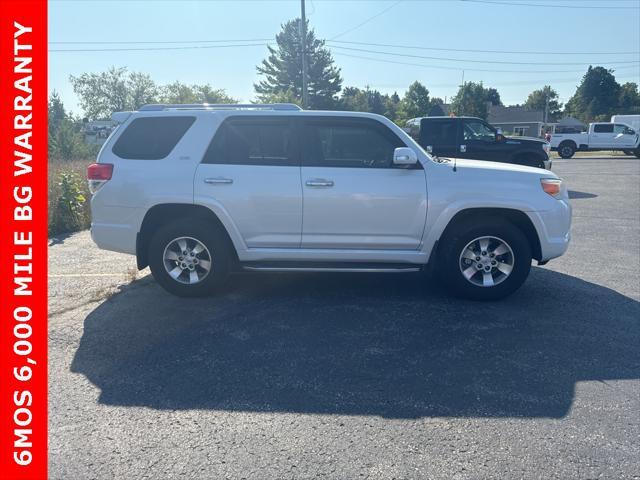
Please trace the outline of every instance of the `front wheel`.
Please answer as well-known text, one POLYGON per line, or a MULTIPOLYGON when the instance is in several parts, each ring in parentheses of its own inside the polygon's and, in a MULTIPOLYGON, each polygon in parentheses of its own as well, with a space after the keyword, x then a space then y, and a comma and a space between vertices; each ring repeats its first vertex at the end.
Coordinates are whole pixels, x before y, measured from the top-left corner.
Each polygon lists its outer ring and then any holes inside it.
POLYGON ((532 256, 530 244, 520 229, 507 222, 497 222, 478 226, 466 224, 454 228, 453 232, 443 239, 439 253, 438 272, 443 281, 459 296, 476 300, 495 300, 503 298, 516 291, 526 279, 530 271, 532 256))
POLYGON ((194 218, 181 220, 165 225, 157 230, 151 240, 148 255, 151 272, 158 283, 167 291, 177 296, 188 297, 203 296, 209 294, 226 279, 230 269, 230 250, 225 238, 217 230, 215 226, 201 219, 194 218))

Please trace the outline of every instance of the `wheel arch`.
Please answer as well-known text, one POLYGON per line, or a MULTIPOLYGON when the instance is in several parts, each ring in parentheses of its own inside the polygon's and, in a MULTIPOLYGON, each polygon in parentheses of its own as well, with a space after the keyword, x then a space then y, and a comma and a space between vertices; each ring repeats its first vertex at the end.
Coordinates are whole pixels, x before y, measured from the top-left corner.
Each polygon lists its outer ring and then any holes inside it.
POLYGON ((564 140, 563 140, 559 143, 557 148, 559 149, 560 148, 564 145, 567 144, 571 144, 573 148, 577 150, 578 148, 578 146, 574 139, 566 139, 564 140))
POLYGON ((542 257, 542 252, 540 240, 537 230, 529 217, 525 212, 516 209, 492 207, 485 207, 481 208, 467 208, 459 211, 450 219, 437 242, 438 246, 446 242, 446 238, 458 225, 469 222, 478 222, 484 220, 494 220, 498 219, 505 220, 517 227, 523 232, 529 242, 533 258, 539 261, 542 257))
POLYGON ((184 218, 188 217, 208 222, 223 235, 225 236, 237 262, 237 250, 226 228, 216 213, 209 208, 201 205, 177 203, 156 204, 146 212, 136 239, 136 256, 138 269, 142 269, 148 266, 148 253, 149 243, 155 231, 173 218, 184 218))

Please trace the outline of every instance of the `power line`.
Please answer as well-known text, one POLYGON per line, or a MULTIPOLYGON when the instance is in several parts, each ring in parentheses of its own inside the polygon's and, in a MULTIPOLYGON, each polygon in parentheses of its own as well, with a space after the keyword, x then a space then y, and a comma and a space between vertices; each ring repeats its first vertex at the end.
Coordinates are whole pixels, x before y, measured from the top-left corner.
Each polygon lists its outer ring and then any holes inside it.
POLYGON ((274 36, 269 38, 238 39, 216 40, 176 40, 168 41, 170 40, 162 41, 55 41, 47 42, 51 45, 57 44, 64 45, 62 44, 95 45, 111 45, 134 44, 178 44, 201 43, 216 43, 239 42, 251 42, 274 41, 274 36))
MULTIPOLYGON (((494 73, 517 73, 530 75, 535 74, 560 73, 572 73, 579 74, 585 72, 582 70, 538 70, 534 71, 526 70, 508 70, 486 69, 477 69, 462 67, 457 67, 437 65, 431 65, 407 62, 376 58, 337 52, 335 55, 361 59, 386 63, 403 65, 414 66, 430 69, 440 69, 458 71, 458 72, 464 69, 466 71, 481 72, 494 73)), ((619 67, 615 70, 627 69, 632 68, 636 69, 636 66, 619 67)))
POLYGON ((332 37, 330 40, 333 40, 344 35, 353 31, 359 28, 382 15, 403 1, 404 0, 399 0, 394 3, 371 17, 368 18, 362 22, 357 25, 338 34, 332 37))
POLYGON ((556 5, 552 3, 546 4, 519 3, 505 2, 494 0, 459 0, 463 2, 498 5, 505 6, 523 6, 528 7, 551 8, 559 8, 582 9, 625 9, 638 10, 639 7, 624 6, 612 5, 608 6, 598 5, 556 5))
MULTIPOLYGON (((334 43, 370 46, 424 50, 433 51, 446 51, 468 53, 526 54, 539 55, 639 55, 640 51, 576 52, 540 51, 487 50, 477 49, 467 49, 449 48, 394 44, 337 40, 325 40, 329 43, 334 43)), ((214 40, 174 40, 152 41, 51 41, 48 45, 114 45, 179 44, 197 44, 216 43, 239 42, 267 42, 275 40, 274 36, 267 38, 240 39, 214 40)))
POLYGON ((334 43, 349 44, 369 46, 400 48, 421 50, 444 51, 458 52, 475 53, 488 53, 511 54, 523 54, 546 55, 623 55, 632 54, 639 55, 640 51, 622 52, 567 52, 545 51, 518 51, 496 50, 466 49, 431 47, 406 45, 363 42, 354 41, 332 40, 327 40, 328 43, 334 43))
POLYGON ((490 60, 462 59, 443 57, 437 57, 391 52, 386 52, 352 47, 336 46, 332 46, 332 48, 385 55, 433 60, 440 60, 454 62, 470 63, 491 64, 524 65, 582 65, 606 63, 609 64, 640 64, 639 60, 628 61, 604 62, 600 61, 582 62, 532 62, 530 61, 524 62, 490 60))
POLYGON ((150 47, 128 48, 119 48, 105 49, 101 48, 93 49, 49 49, 48 52, 110 52, 133 51, 158 51, 177 50, 200 49, 226 48, 233 47, 265 46, 269 44, 263 43, 249 43, 245 44, 214 45, 187 46, 177 47, 150 47))

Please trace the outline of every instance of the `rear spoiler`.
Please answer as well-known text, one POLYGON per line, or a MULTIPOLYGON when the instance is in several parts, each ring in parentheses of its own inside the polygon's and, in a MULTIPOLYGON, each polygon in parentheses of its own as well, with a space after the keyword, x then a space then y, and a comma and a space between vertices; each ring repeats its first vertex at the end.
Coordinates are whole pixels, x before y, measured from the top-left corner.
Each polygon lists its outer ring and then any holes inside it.
POLYGON ((129 111, 124 111, 122 112, 114 112, 111 117, 113 121, 119 124, 123 123, 130 117, 133 112, 129 111))

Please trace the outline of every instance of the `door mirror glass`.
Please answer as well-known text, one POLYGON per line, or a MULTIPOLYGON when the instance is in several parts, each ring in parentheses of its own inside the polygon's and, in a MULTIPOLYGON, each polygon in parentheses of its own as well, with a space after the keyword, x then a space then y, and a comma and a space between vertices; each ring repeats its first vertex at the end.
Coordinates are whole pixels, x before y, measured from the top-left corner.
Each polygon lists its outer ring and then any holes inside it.
POLYGON ((409 166, 417 164, 417 155, 413 149, 406 147, 400 147, 394 149, 393 161, 394 165, 403 166, 409 166))

